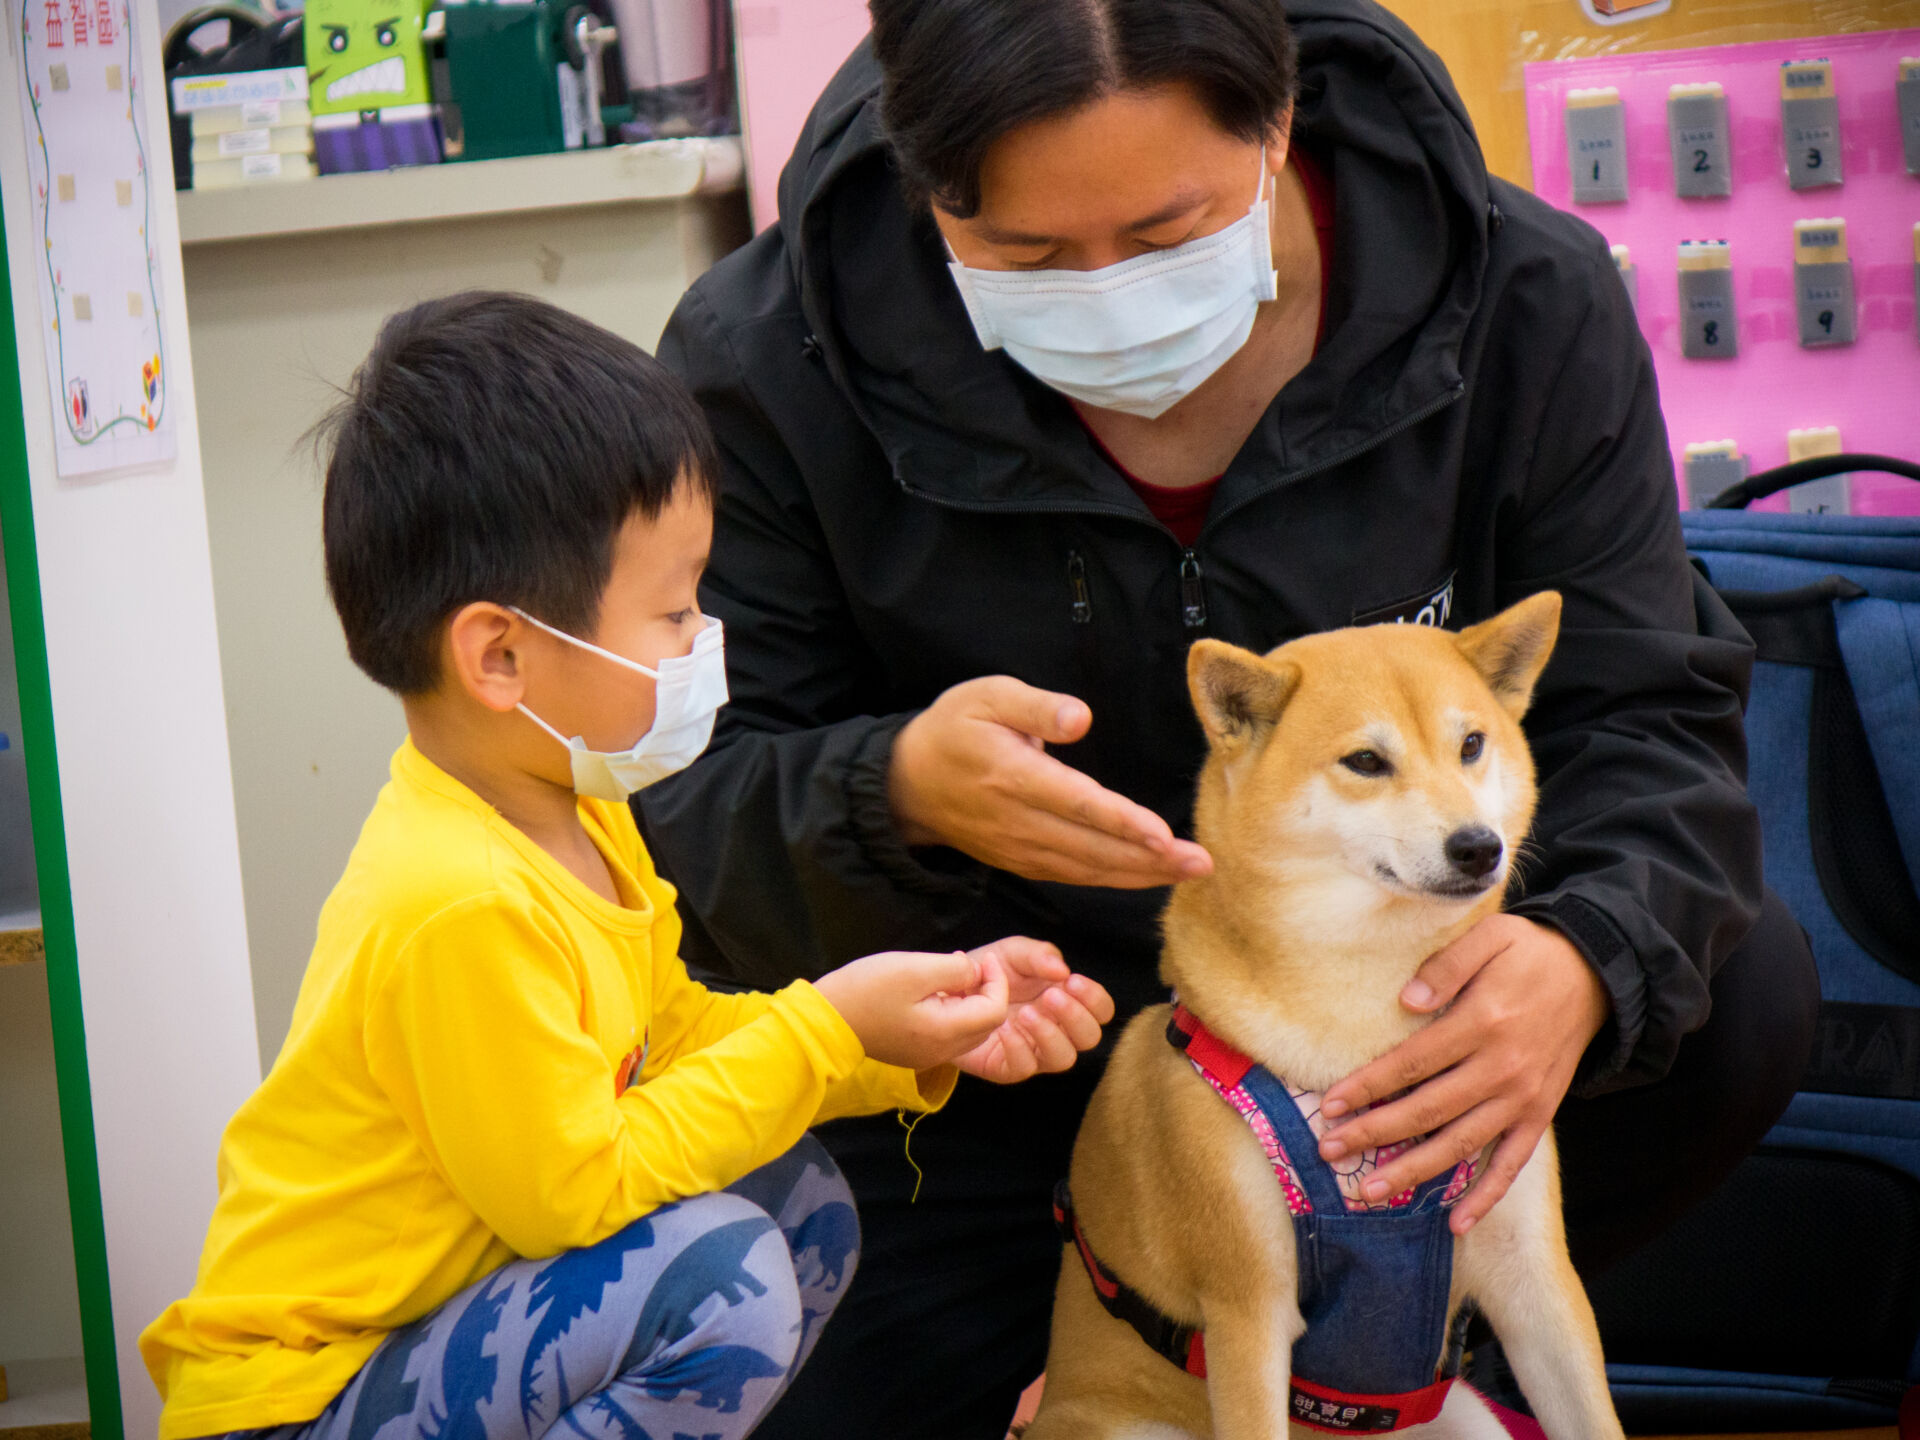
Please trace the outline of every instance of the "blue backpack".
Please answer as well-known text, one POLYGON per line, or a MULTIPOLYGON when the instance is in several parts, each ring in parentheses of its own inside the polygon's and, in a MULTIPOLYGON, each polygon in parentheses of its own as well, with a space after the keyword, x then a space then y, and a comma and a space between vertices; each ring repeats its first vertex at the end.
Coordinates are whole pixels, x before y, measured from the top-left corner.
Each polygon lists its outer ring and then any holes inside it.
POLYGON ((1753 475, 1681 519, 1692 557, 1756 641, 1757 657, 1747 717, 1750 792, 1762 816, 1766 876, 1808 932, 1820 974, 1822 1002, 1816 1050, 1803 1088, 1762 1146, 1698 1211, 1595 1284, 1616 1404, 1629 1433, 1900 1426, 1902 1440, 1920 1438, 1920 664, 1920 519, 1744 512, 1748 500, 1838 474, 1876 470, 1920 480, 1920 466, 1880 456, 1841 454, 1753 475))

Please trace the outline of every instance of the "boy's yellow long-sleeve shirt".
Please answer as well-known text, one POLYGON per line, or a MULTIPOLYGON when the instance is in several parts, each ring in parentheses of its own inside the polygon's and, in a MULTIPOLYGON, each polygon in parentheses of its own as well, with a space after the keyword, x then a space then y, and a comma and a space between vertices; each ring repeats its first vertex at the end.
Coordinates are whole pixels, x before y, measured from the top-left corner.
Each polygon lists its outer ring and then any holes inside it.
POLYGON ((853 1030, 808 982, 771 994, 715 994, 690 979, 679 957, 673 888, 656 875, 627 807, 582 798, 578 814, 606 861, 624 904, 610 904, 407 741, 320 919, 317 940, 279 1061, 226 1129, 219 1154, 219 1196, 194 1288, 141 1335, 142 1356, 165 1401, 159 1436, 172 1440, 313 1419, 349 1381, 389 1331, 416 1320, 504 1262, 593 1244, 663 1203, 724 1187, 788 1150, 815 1121, 894 1108, 933 1109, 951 1092, 952 1072, 925 1091, 915 1073, 867 1060, 853 1030))

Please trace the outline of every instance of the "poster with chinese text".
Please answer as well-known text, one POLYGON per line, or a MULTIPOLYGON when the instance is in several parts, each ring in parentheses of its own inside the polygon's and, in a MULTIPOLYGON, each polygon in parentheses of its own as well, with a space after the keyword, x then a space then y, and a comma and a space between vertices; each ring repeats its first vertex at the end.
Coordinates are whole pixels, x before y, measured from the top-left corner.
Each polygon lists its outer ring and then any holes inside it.
POLYGON ((57 474, 72 477, 168 461, 176 454, 170 406, 161 258, 151 234, 155 184, 171 185, 167 134, 149 135, 127 0, 12 0, 19 6, 21 85, 38 275, 39 305, 55 419, 57 474))

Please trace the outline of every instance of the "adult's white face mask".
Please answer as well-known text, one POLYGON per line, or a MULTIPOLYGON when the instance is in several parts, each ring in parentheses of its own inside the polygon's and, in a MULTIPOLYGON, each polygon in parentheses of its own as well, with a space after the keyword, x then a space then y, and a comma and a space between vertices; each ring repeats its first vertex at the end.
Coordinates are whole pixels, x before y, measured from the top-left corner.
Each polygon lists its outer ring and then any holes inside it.
POLYGON ((656 670, 568 634, 515 607, 509 607, 524 620, 553 636, 656 680, 655 718, 649 730, 625 752, 602 752, 589 749, 581 736, 566 738, 522 703, 516 708, 569 750, 575 793, 616 802, 690 764, 707 746, 718 709, 728 701, 722 623, 717 617, 704 616, 704 626, 687 655, 662 659, 656 670))
POLYGON ((954 259, 949 266, 982 346, 1005 351, 1044 384, 1094 407, 1156 419, 1209 378, 1248 340, 1259 303, 1277 296, 1277 277, 1272 265, 1267 173, 1263 146, 1258 191, 1247 215, 1216 233, 1096 270, 993 271, 971 268, 954 259))

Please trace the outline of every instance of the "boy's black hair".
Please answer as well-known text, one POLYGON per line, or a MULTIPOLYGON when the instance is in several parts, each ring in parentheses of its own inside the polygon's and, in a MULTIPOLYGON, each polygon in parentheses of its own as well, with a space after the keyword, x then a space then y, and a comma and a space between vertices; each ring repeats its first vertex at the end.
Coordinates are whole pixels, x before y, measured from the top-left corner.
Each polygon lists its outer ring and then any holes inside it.
POLYGON ((439 683, 439 632, 454 611, 477 600, 515 606, 584 638, 594 634, 618 531, 634 511, 652 519, 685 484, 711 500, 718 466, 714 441, 701 410, 682 384, 640 348, 564 310, 524 295, 475 291, 426 302, 388 318, 339 406, 315 430, 329 450, 322 512, 327 584, 354 662, 376 682, 404 696, 429 692, 439 683))
POLYGON ((883 72, 881 118, 908 192, 964 219, 979 211, 981 163, 993 142, 1026 123, 1073 111, 1114 92, 1178 83, 1190 86, 1220 129, 1247 142, 1262 142, 1292 104, 1297 77, 1297 49, 1280 0, 869 0, 874 50, 883 72))

